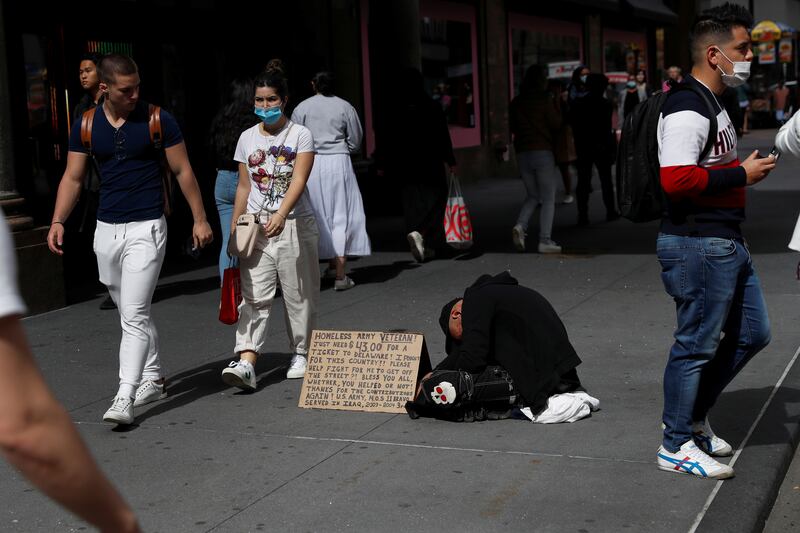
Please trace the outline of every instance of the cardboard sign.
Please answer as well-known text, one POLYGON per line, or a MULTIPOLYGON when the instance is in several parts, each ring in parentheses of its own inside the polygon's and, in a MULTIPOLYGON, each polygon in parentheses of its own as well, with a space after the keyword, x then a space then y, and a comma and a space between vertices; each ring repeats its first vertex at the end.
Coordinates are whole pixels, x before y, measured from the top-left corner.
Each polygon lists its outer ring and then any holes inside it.
POLYGON ((419 378, 430 372, 431 366, 423 335, 405 332, 369 332, 313 330, 308 361, 298 407, 394 413, 403 413, 405 402, 413 399, 419 378))

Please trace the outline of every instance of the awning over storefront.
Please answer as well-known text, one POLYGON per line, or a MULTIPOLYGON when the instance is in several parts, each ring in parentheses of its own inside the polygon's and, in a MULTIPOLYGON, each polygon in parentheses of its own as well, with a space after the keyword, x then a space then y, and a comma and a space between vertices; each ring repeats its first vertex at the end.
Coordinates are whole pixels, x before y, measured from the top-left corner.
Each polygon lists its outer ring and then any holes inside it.
POLYGON ((619 0, 565 0, 569 3, 600 9, 615 11, 619 11, 619 0))
POLYGON ((676 13, 666 6, 664 4, 662 0, 623 0, 633 11, 634 15, 656 21, 663 22, 676 22, 678 17, 676 13))
POLYGON ((794 36, 796 32, 795 28, 786 24, 782 22, 777 22, 777 24, 781 30, 781 38, 790 38, 794 36))
POLYGON ((751 33, 751 39, 755 42, 766 42, 778 40, 782 34, 782 29, 774 22, 770 20, 763 20, 756 24, 751 33))

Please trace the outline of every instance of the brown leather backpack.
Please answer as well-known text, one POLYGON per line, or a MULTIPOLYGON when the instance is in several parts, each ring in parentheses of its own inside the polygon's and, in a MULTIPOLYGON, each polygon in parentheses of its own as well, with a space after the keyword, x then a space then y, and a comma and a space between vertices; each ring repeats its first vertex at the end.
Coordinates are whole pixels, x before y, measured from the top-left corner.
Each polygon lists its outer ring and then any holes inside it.
MULTIPOLYGON (((151 141, 156 150, 160 152, 160 158, 159 162, 161 169, 163 197, 164 197, 164 212, 168 217, 172 212, 173 182, 173 175, 167 161, 163 146, 163 136, 160 113, 162 108, 152 104, 148 104, 149 120, 149 131, 151 141)), ((92 149, 92 129, 95 113, 99 108, 99 106, 84 112, 82 116, 80 136, 83 147, 87 150, 90 157, 94 157, 92 149)))

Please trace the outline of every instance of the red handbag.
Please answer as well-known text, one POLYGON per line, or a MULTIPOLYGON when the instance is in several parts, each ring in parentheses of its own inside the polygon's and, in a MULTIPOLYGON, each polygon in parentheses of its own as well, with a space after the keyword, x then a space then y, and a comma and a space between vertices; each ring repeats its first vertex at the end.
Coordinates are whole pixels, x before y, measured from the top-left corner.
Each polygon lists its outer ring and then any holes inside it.
POLYGON ((229 267, 224 270, 219 313, 219 319, 222 323, 230 325, 234 324, 238 321, 239 317, 238 307, 242 299, 240 283, 240 271, 238 267, 229 267))

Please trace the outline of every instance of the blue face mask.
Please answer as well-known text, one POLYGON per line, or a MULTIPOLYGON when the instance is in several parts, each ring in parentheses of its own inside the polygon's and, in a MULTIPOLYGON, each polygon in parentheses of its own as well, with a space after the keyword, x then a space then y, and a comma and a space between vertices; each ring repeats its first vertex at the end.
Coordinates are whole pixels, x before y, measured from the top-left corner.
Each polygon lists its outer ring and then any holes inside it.
POLYGON ((268 108, 256 107, 254 109, 255 114, 267 125, 271 125, 276 123, 280 119, 282 115, 282 109, 278 106, 268 108))
POLYGON ((627 83, 627 87, 630 88, 635 88, 636 86, 636 82, 634 81, 628 81, 627 83))

